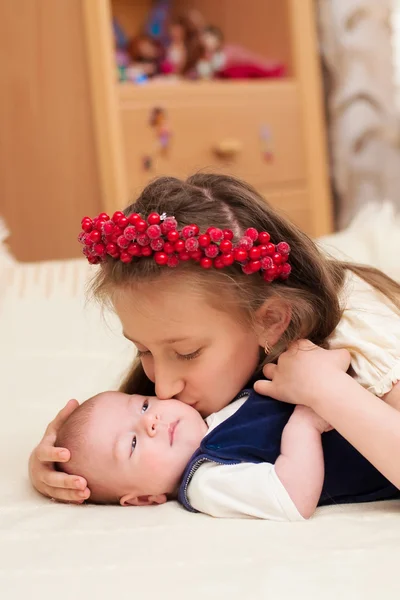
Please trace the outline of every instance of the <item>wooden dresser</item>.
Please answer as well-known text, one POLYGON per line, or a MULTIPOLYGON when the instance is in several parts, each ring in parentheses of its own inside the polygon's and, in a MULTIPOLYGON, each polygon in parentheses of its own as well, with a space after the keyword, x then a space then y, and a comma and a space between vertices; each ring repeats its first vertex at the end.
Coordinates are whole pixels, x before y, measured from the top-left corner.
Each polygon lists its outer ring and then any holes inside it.
POLYGON ((6 35, 1 43, 7 56, 6 81, 9 91, 5 108, 0 111, 0 124, 5 125, 5 143, 0 150, 0 158, 5 169, 0 174, 0 214, 4 215, 12 231, 11 246, 18 258, 25 260, 64 258, 80 255, 76 235, 82 214, 116 210, 127 204, 151 178, 164 174, 182 177, 201 169, 230 173, 248 180, 272 203, 312 236, 323 235, 333 230, 320 69, 313 0, 190 0, 173 2, 175 12, 190 7, 199 8, 209 22, 221 27, 228 42, 235 42, 287 65, 288 76, 281 79, 249 81, 157 82, 140 85, 117 83, 111 24, 114 15, 128 34, 133 35, 143 22, 150 4, 147 0, 23 0, 29 10, 17 15, 11 5, 0 8, 0 19, 6 35), (167 150, 161 152, 150 117, 155 108, 161 108, 166 116, 171 135, 167 150), (28 53, 28 67, 22 60, 28 53), (270 156, 266 161, 266 142, 270 156))

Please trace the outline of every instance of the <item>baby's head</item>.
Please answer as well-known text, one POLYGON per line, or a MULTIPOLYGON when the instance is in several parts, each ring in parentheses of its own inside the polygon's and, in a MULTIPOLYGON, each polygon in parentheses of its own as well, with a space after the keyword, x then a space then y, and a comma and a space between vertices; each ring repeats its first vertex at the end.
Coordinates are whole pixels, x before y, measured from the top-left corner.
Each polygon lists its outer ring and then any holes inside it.
POLYGON ((104 392, 88 400, 75 410, 60 430, 55 445, 70 449, 71 457, 70 462, 58 465, 63 471, 84 476, 91 491, 91 500, 98 503, 120 503, 124 505, 142 505, 162 503, 175 494, 186 465, 207 430, 206 424, 195 409, 177 400, 159 400, 158 398, 124 394, 120 392, 104 392))

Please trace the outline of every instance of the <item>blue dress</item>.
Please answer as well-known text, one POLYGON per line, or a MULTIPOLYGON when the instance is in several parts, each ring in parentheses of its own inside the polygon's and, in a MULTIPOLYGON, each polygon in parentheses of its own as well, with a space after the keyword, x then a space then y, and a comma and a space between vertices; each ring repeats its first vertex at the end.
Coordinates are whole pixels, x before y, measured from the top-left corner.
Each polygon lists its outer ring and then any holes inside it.
MULTIPOLYGON (((222 464, 234 464, 242 462, 260 463, 265 462, 274 464, 279 456, 283 430, 295 407, 258 394, 252 389, 242 391, 238 398, 248 394, 248 398, 240 408, 229 418, 219 425, 204 437, 198 450, 194 453, 185 470, 179 489, 178 500, 187 509, 193 512, 197 512, 190 504, 187 495, 187 489, 196 470, 206 461, 222 464)), ((318 506, 335 504, 367 502, 400 498, 400 491, 393 485, 347 441, 337 431, 333 430, 322 435, 325 469, 325 479, 318 506)))

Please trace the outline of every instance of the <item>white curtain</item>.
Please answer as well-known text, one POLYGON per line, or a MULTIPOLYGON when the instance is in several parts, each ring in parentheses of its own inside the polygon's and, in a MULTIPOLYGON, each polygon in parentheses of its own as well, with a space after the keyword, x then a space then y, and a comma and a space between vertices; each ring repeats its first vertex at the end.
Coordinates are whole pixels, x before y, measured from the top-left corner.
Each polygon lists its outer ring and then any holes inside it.
POLYGON ((394 75, 392 34, 390 24, 394 0, 318 0, 321 49, 325 69, 333 183, 336 197, 338 221, 340 227, 347 225, 353 215, 357 212, 361 205, 371 201, 382 202, 388 199, 400 205, 400 173, 399 122, 394 75))

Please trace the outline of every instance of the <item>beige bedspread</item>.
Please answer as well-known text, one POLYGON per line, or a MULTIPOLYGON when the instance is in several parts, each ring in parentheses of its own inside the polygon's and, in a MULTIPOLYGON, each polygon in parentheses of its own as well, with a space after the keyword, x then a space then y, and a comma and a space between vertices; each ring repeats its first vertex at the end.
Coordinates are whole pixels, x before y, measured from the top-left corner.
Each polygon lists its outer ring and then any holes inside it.
MULTIPOLYGON (((2 390, 0 404, 0 596, 6 600, 17 598, 37 599, 148 598, 223 600, 347 599, 399 598, 400 592, 400 502, 319 509, 315 517, 306 523, 284 524, 245 520, 218 520, 205 516, 188 514, 174 502, 160 507, 132 508, 59 505, 41 497, 30 488, 27 476, 27 459, 30 450, 57 409, 71 396, 82 400, 94 392, 114 386, 132 355, 132 348, 120 335, 118 323, 112 318, 104 319, 96 306, 85 306, 83 292, 88 268, 83 260, 22 266, 0 255, 0 280, 2 287, 0 310, 0 358, 2 390)), ((394 249, 400 246, 399 228, 389 210, 366 212, 347 234, 335 237, 332 242, 356 258, 383 264, 390 259, 389 270, 394 276, 400 275, 396 255, 391 260, 383 250, 383 242, 394 249)))

